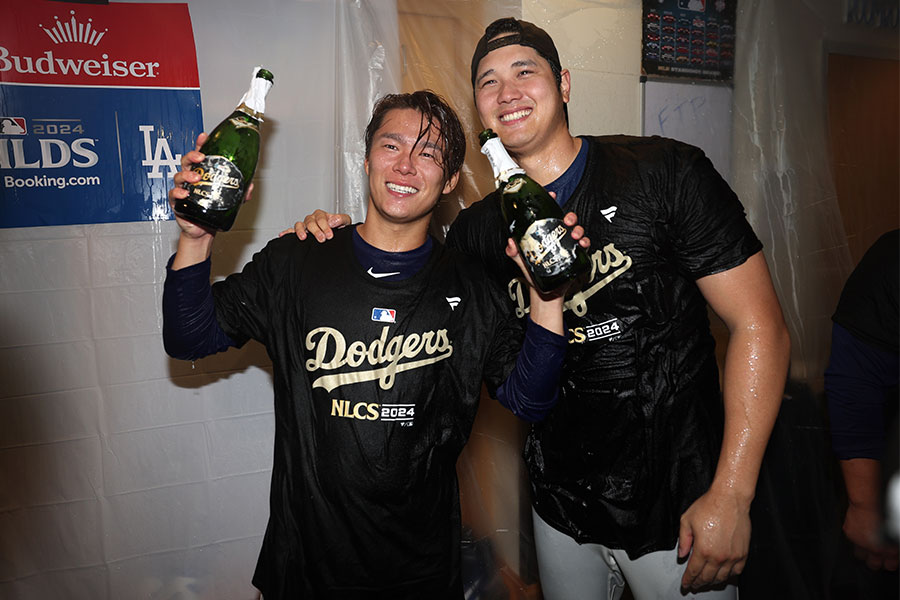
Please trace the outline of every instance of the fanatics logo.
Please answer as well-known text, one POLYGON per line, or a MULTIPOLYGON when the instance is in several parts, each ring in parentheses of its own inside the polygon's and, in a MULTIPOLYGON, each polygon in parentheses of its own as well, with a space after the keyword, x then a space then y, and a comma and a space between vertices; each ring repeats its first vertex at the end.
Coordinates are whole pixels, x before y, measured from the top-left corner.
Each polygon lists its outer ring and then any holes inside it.
POLYGON ((617 210, 617 206, 611 206, 605 209, 601 209, 601 212, 606 219, 607 219, 610 223, 615 216, 617 210))
POLYGON ((458 297, 446 297, 446 300, 453 311, 458 306, 462 298, 458 297))
POLYGON ((373 308, 372 313, 371 320, 378 322, 384 322, 395 323, 396 315, 396 309, 378 308, 373 308))

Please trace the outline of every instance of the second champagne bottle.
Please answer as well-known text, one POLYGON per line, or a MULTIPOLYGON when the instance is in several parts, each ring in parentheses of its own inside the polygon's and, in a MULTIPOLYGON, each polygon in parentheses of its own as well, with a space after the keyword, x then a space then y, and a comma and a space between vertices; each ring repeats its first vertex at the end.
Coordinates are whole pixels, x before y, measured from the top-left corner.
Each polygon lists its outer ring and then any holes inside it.
POLYGON ((553 291, 568 281, 578 277, 590 270, 590 260, 582 247, 571 237, 569 229, 563 221, 564 215, 562 209, 543 187, 526 174, 525 170, 518 166, 509 154, 499 138, 491 129, 486 129, 479 134, 482 151, 490 161, 501 198, 501 211, 508 227, 508 234, 516 242, 536 286, 542 292, 553 291))

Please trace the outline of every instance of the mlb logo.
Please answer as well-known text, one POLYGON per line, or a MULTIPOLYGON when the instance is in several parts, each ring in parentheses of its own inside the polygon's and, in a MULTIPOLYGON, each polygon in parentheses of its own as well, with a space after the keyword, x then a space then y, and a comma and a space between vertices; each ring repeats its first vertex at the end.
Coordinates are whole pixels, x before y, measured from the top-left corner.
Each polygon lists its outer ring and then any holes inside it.
POLYGON ((23 117, 10 117, 4 116, 0 118, 0 135, 27 135, 27 130, 26 119, 23 117))
POLYGON ((372 313, 372 320, 378 322, 385 322, 394 323, 396 316, 396 309, 377 308, 373 308, 372 313))

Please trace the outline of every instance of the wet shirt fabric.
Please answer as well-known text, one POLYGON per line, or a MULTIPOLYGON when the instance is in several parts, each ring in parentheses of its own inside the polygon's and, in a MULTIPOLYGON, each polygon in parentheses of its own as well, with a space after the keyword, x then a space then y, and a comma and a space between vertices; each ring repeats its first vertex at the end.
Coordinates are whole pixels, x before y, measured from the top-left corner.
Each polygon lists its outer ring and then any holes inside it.
POLYGON ((860 339, 884 351, 896 354, 900 351, 900 280, 900 230, 896 229, 884 234, 868 249, 845 283, 835 312, 832 319, 860 339))
POLYGON ((455 465, 475 418, 482 377, 492 394, 512 369, 522 333, 479 265, 436 243, 427 264, 411 278, 394 283, 369 277, 354 256, 352 229, 340 230, 327 245, 286 236, 272 241, 239 272, 211 286, 219 326, 239 345, 252 338, 264 343, 273 364, 276 424, 269 521, 253 582, 268 600, 303 598, 463 598, 459 577, 460 521, 455 465))
MULTIPOLYGON (((534 508, 545 521, 579 541, 625 549, 631 558, 674 547, 681 513, 710 485, 721 444, 723 413, 713 341, 709 328, 706 303, 695 280, 738 266, 762 248, 747 221, 738 198, 699 149, 669 139, 607 136, 582 138, 590 145, 584 175, 563 210, 576 212, 592 243, 591 279, 566 303, 565 320, 570 346, 563 369, 559 401, 546 420, 532 427, 524 451, 532 487, 534 508)), ((479 257, 506 288, 520 316, 527 314, 526 296, 513 265, 503 254, 505 232, 496 192, 461 212, 448 234, 447 245, 479 257)))

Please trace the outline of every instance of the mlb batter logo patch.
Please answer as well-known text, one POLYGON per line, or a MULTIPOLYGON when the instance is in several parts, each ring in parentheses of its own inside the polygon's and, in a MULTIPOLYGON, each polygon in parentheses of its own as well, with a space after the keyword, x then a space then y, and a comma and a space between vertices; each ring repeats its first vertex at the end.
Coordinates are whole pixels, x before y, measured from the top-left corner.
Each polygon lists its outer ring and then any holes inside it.
POLYGON ((394 323, 396 316, 396 309, 378 308, 373 308, 372 313, 371 320, 378 322, 383 322, 394 323))
POLYGON ((0 135, 25 135, 28 133, 26 121, 24 117, 12 117, 2 116, 0 119, 0 135))

